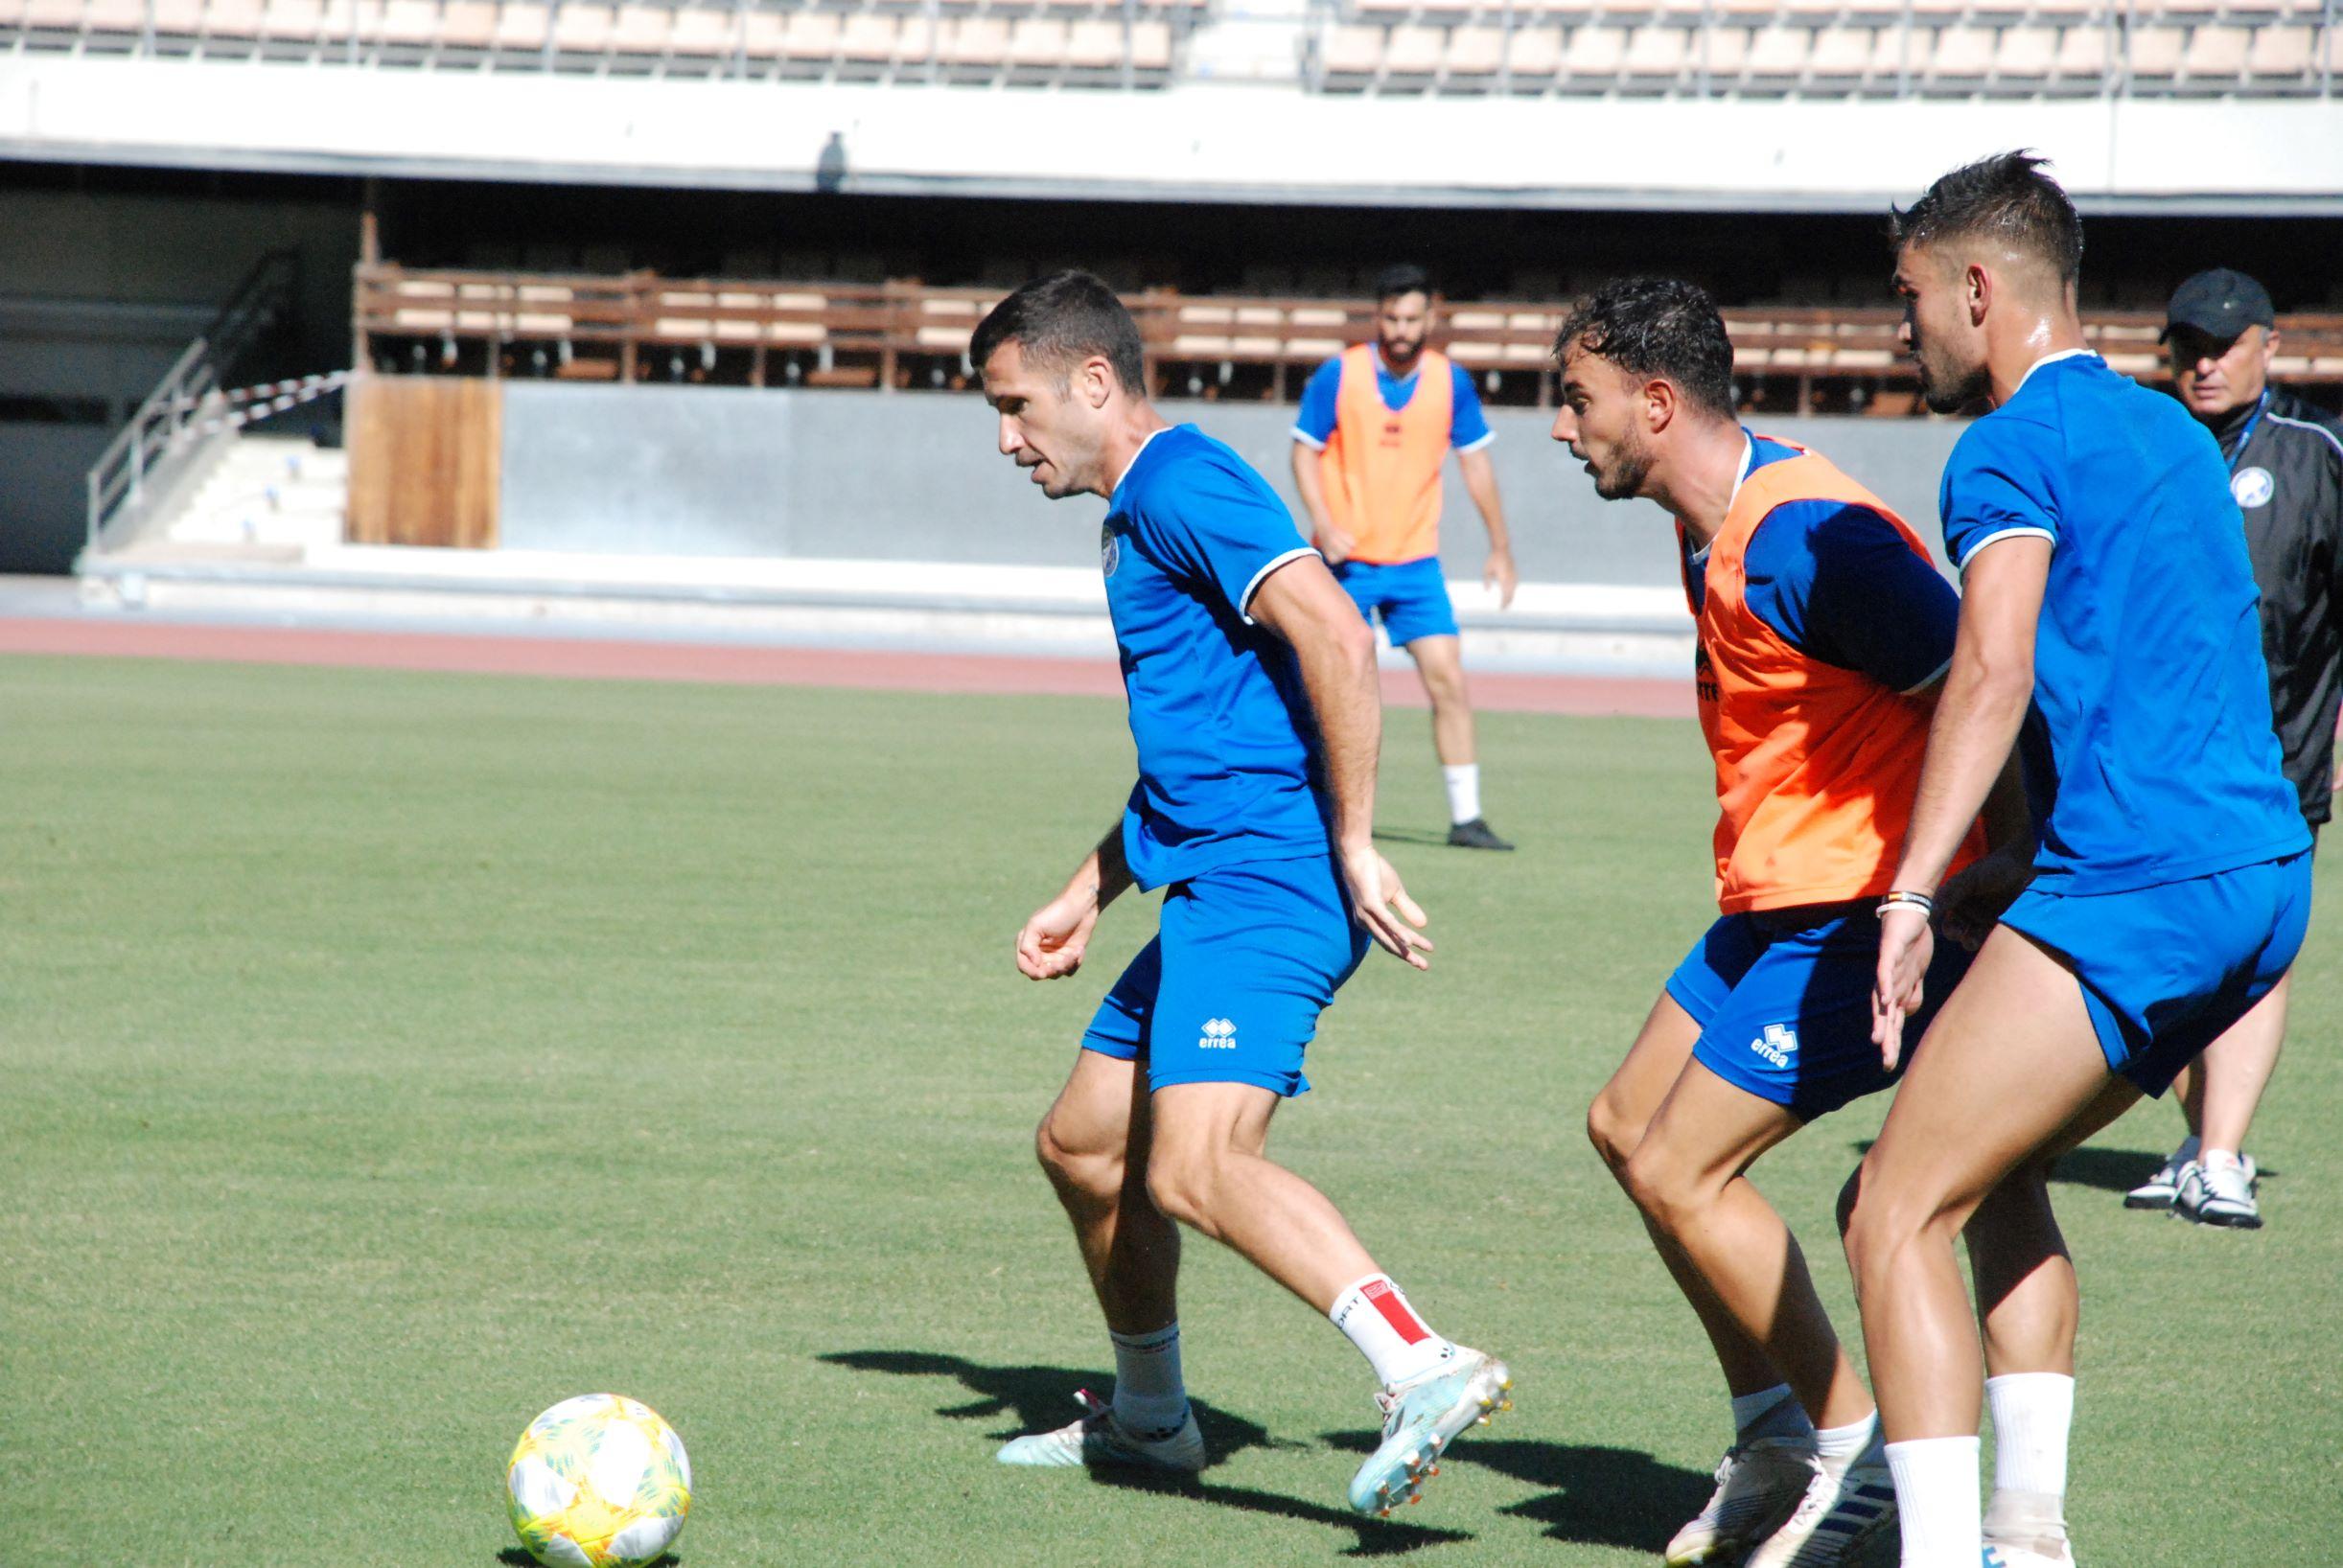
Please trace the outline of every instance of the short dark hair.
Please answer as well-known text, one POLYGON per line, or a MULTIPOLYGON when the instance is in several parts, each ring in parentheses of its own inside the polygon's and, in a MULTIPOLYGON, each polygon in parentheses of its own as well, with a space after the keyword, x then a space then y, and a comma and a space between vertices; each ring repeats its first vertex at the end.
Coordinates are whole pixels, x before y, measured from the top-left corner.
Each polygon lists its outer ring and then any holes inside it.
POLYGON ((1733 350, 1725 324, 1711 297, 1696 284, 1670 278, 1633 277, 1611 281, 1575 307, 1557 334, 1554 351, 1557 363, 1566 363, 1573 349, 1582 349, 1636 376, 1663 378, 1678 386, 1695 405, 1729 419, 1736 412, 1732 382, 1733 350))
POLYGON ((1018 342, 1027 358, 1063 382, 1077 365, 1093 357, 1106 357, 1125 391, 1145 394, 1143 341, 1136 322, 1110 287, 1095 275, 1078 270, 1066 270, 1024 284, 995 306, 973 332, 968 350, 969 363, 981 374, 985 364, 1005 342, 1018 342))
POLYGON ((1400 264, 1386 267, 1376 279, 1376 301, 1380 305, 1384 301, 1412 292, 1424 292, 1428 298, 1431 290, 1429 274, 1424 267, 1410 264, 1400 264))
POLYGON ((2068 195, 2045 171, 2049 160, 2023 150, 2004 152, 1967 164, 1939 177, 1910 209, 1891 209, 1891 234, 1897 250, 1912 245, 1932 245, 1950 239, 1988 236, 2049 265, 2062 281, 2072 286, 2078 280, 2084 242, 2080 218, 2068 195))

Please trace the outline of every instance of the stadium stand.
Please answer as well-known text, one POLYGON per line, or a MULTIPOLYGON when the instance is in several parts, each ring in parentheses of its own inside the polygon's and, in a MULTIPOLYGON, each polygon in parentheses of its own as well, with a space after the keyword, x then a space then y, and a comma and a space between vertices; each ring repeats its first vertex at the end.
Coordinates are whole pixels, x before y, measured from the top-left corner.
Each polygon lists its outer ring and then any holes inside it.
MULTIPOLYGON (((2342 0, 1312 0, 1296 32, 1302 82, 1328 93, 1803 97, 2334 96, 2343 66, 2342 0)), ((965 82, 1036 86, 1161 87, 1181 76, 1183 44, 1210 17, 1211 0, 0 0, 0 50, 452 69, 847 81, 965 82)))
POLYGON ((683 0, 612 4, 601 0, 0 0, 0 50, 421 68, 852 81, 964 81, 1069 86, 1158 87, 1171 80, 1176 40, 1203 13, 1202 0, 819 0, 811 4, 704 3, 683 0))
MULTIPOLYGON (((383 371, 602 380, 914 388, 965 386, 967 334, 1002 290, 863 284, 667 280, 644 273, 619 278, 414 270, 380 264, 358 270, 355 320, 360 362, 383 371)), ((1311 370, 1346 344, 1372 336, 1373 302, 1363 299, 1198 296, 1150 289, 1127 299, 1142 327, 1150 377, 1159 390, 1211 397, 1292 398, 1311 370)), ((1743 308, 1727 311, 1744 401, 1781 412, 1914 413, 1918 408, 1912 368, 1896 344, 1897 312, 1877 308, 1743 308)), ((1552 393, 1547 359, 1563 312, 1556 305, 1462 303, 1444 317, 1450 356, 1479 376, 1493 400, 1544 404, 1552 393)), ((2276 376, 2329 398, 2343 390, 2343 313, 2285 316, 2276 376)), ((2160 311, 2095 311, 2088 320, 2095 344, 2118 370, 2147 382, 2164 378, 2160 311)))
POLYGON ((2079 95, 2332 96, 2343 65, 2343 10, 2331 0, 2155 0, 2129 7, 2092 0, 1344 0, 1328 8, 1309 81, 1327 92, 1826 97, 1932 97, 2079 95))

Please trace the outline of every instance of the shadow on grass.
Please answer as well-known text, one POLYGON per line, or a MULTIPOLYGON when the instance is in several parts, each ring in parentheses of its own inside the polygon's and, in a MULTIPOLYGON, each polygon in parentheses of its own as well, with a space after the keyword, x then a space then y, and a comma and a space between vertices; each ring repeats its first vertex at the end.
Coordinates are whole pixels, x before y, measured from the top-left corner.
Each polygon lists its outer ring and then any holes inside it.
MULTIPOLYGON (((1705 1503, 1714 1482, 1709 1475, 1659 1462, 1644 1452, 1621 1448, 1466 1435, 1443 1455, 1441 1464, 1476 1464, 1533 1487, 1550 1488, 1544 1494, 1500 1510, 1502 1513, 1536 1521, 1556 1540, 1656 1553, 1705 1503)), ((1328 1444, 1362 1453, 1373 1450, 1374 1435, 1345 1432, 1324 1435, 1328 1444)))
MULTIPOLYGON (((1075 1416, 1075 1392, 1084 1385, 1111 1387, 1111 1375, 1045 1366, 991 1367, 942 1353, 896 1350, 858 1350, 822 1354, 824 1363, 892 1374, 950 1377, 979 1397, 938 1407, 936 1415, 954 1419, 977 1419, 1005 1415, 1011 1418, 987 1436, 997 1440, 1065 1425, 1075 1416)), ((1431 1546, 1473 1539, 1470 1533, 1362 1518, 1345 1510, 1207 1479, 1095 1469, 1088 1474, 1093 1483, 1123 1489, 1186 1496, 1207 1504, 1322 1525, 1356 1536, 1342 1555, 1357 1556, 1398 1556, 1431 1546)), ((1247 1448, 1302 1449, 1310 1444, 1271 1439, 1262 1425, 1197 1399, 1191 1404, 1216 1464, 1247 1448)))
MULTIPOLYGON (((2053 1184, 2079 1186, 2109 1192, 2124 1193, 2148 1180, 2163 1164, 2169 1151, 2109 1148, 2085 1144, 2061 1158, 2052 1171, 2053 1184)), ((1867 1154, 1874 1141, 1858 1139, 1852 1145, 1858 1157, 1867 1154)), ((2273 1167, 2260 1167, 2257 1175, 2267 1178, 2284 1174, 2273 1167)))
MULTIPOLYGON (((497 1561, 512 1568, 540 1568, 537 1560, 525 1550, 517 1546, 504 1549, 497 1555, 497 1561)), ((682 1568, 682 1559, 672 1553, 667 1553, 653 1561, 647 1568, 682 1568)))
POLYGON ((1384 827, 1377 827, 1372 832, 1371 838, 1377 842, 1445 847, 1449 843, 1447 830, 1437 831, 1384 827))

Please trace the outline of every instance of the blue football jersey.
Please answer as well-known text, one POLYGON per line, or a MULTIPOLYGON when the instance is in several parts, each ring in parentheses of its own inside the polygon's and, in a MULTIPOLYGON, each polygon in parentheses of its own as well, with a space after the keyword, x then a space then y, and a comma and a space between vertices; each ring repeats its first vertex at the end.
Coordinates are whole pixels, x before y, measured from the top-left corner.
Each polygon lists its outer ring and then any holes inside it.
POLYGON ((1112 495, 1102 542, 1105 587, 1126 690, 1140 775, 1125 814, 1123 845, 1139 887, 1151 889, 1223 865, 1326 854, 1329 847, 1315 734, 1291 648, 1248 616, 1250 597, 1271 570, 1310 551, 1275 491, 1228 447, 1186 424, 1154 434, 1133 461, 1112 495))
POLYGON ((2035 644, 2035 710, 2021 740, 2038 840, 2037 871, 2049 889, 2073 894, 2124 891, 2238 867, 2307 850, 2310 842, 2297 803, 2281 772, 2253 581, 2225 466, 2212 435, 2176 402, 2116 374, 2097 355, 2079 354, 2040 362, 2005 404, 1976 422, 1958 443, 1943 475, 1940 502, 1949 557, 1962 568, 1996 540, 2046 538, 2053 549, 2035 644))

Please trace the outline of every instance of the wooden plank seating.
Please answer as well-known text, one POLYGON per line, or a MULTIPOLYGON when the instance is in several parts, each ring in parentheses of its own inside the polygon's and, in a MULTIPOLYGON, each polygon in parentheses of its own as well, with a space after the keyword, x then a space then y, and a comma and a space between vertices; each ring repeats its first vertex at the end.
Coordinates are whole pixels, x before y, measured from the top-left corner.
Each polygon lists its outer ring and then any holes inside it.
MULTIPOLYGON (((411 347, 486 344, 491 374, 526 374, 521 367, 558 359, 562 373, 640 379, 649 374, 647 355, 697 350, 710 381, 767 385, 783 379, 896 388, 968 382, 967 335, 1004 289, 930 288, 914 282, 858 284, 426 271, 373 265, 356 273, 355 325, 361 361, 401 368, 413 362, 411 347)), ((1286 396, 1326 357, 1372 335, 1373 302, 1361 299, 1188 295, 1153 288, 1127 298, 1141 330, 1149 376, 1157 386, 1183 385, 1194 375, 1218 387, 1245 369, 1255 396, 1286 396)), ((1915 376, 1898 342, 1899 313, 1890 307, 1735 307, 1725 311, 1745 396, 1763 395, 1767 408, 1838 406, 1851 387, 1864 390, 1852 406, 1909 409, 1915 376)), ((1446 352, 1473 372, 1508 378, 1518 398, 1551 398, 1551 346, 1567 308, 1561 304, 1459 303, 1442 315, 1446 352)), ((2277 380, 2343 392, 2343 312, 2286 315, 2277 380)), ((2086 321, 2093 343, 2123 372, 2152 382, 2166 377, 2156 311, 2092 311, 2086 321)))

